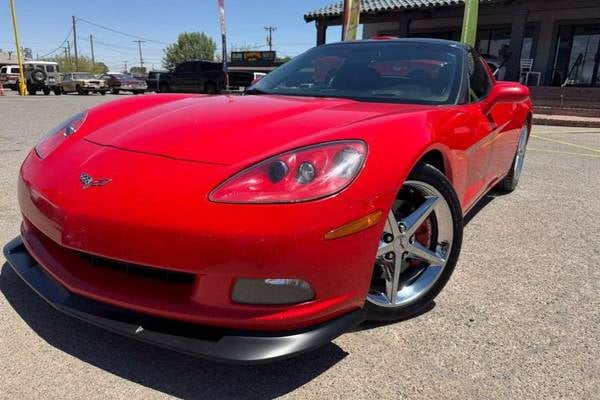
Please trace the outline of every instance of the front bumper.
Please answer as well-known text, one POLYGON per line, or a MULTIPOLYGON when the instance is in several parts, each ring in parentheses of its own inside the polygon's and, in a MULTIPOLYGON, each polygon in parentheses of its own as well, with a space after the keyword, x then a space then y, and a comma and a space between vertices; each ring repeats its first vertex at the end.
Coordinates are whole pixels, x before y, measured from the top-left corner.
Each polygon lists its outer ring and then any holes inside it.
POLYGON ((320 324, 300 330, 281 333, 248 331, 218 328, 174 321, 134 312, 89 299, 70 292, 50 277, 29 253, 21 238, 17 237, 4 247, 4 255, 13 269, 32 289, 57 310, 113 332, 183 353, 222 362, 250 364, 275 361, 315 349, 326 344, 346 331, 361 323, 365 318, 363 310, 359 309, 320 324))

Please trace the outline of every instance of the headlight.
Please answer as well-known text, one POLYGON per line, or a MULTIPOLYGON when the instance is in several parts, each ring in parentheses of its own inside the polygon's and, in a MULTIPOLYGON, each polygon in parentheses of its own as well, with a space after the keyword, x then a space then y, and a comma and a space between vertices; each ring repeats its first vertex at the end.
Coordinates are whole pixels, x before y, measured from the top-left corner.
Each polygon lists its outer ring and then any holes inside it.
POLYGON ((363 141, 349 140, 326 143, 305 147, 275 156, 246 169, 230 178, 210 193, 209 198, 213 202, 236 203, 283 203, 308 201, 332 195, 339 192, 348 186, 356 177, 363 166, 367 151, 367 146, 363 141))
POLYGON ((87 111, 84 111, 73 116, 45 134, 41 138, 35 147, 35 151, 38 156, 43 159, 53 151, 68 137, 75 133, 83 124, 87 115, 87 111))

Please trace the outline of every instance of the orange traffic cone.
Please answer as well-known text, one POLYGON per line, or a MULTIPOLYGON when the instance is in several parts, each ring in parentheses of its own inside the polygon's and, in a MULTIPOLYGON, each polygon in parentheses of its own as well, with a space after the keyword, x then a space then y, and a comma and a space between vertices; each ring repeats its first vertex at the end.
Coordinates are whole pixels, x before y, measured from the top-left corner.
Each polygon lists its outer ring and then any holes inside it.
POLYGON ((0 83, 0 96, 5 96, 5 94, 3 86, 1 82, 0 83))

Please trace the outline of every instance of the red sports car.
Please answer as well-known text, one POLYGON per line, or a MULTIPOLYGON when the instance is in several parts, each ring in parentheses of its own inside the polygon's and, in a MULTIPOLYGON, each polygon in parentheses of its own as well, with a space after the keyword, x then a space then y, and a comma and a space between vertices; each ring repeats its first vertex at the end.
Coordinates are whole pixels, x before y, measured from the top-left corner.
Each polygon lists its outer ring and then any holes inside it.
POLYGON ((422 39, 392 39, 337 43, 313 48, 267 75, 242 96, 156 95, 117 100, 79 113, 45 135, 24 161, 18 185, 18 198, 23 217, 21 235, 5 246, 5 254, 12 267, 38 294, 61 311, 119 333, 177 350, 222 361, 249 363, 274 360, 317 348, 364 320, 391 321, 404 319, 422 310, 440 293, 455 267, 462 243, 463 215, 492 187, 512 191, 519 181, 531 122, 529 90, 518 83, 495 82, 484 60, 468 46, 456 42, 422 39))

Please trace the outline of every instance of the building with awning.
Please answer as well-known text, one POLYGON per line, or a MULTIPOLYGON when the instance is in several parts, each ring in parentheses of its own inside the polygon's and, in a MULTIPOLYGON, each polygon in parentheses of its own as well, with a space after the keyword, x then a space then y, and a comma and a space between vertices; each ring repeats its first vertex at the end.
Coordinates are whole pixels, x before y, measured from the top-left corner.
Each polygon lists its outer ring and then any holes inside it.
MULTIPOLYGON (((588 87, 600 87, 600 0, 480 0, 476 48, 489 60, 497 60, 500 65, 504 59, 503 78, 513 80, 523 79, 523 73, 529 71, 528 80, 529 85, 560 86, 566 82, 569 86, 588 87)), ((428 37, 460 40, 464 6, 464 0, 361 0, 361 21, 364 39, 379 36, 416 37, 428 37)), ((315 22, 318 46, 327 42, 327 28, 342 24, 342 1, 309 12, 304 15, 306 22, 315 22)))

